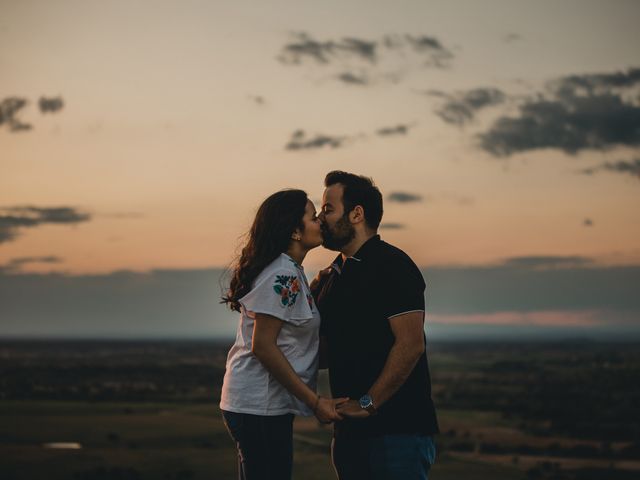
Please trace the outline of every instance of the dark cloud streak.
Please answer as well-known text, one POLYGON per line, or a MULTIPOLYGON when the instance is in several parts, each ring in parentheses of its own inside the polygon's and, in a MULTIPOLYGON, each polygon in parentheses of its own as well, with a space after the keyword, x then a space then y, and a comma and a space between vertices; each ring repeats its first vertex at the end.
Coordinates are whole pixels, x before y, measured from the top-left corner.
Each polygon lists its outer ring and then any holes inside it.
POLYGON ((306 150, 319 149, 325 147, 329 147, 333 149, 342 147, 347 137, 330 136, 326 135, 317 135, 313 137, 307 137, 303 130, 298 130, 293 133, 289 142, 285 147, 286 150, 306 150))
POLYGON ((431 90, 425 92, 429 95, 447 99, 446 103, 436 111, 437 115, 445 122, 456 125, 461 126, 473 120, 477 111, 489 106, 497 105, 504 102, 507 97, 501 90, 494 88, 477 88, 472 90, 450 94, 441 91, 431 90))
POLYGON ((399 192, 393 192, 388 195, 387 198, 388 202, 406 203, 420 202, 424 199, 421 195, 398 191, 399 192))
POLYGON ((71 207, 63 207, 45 208, 30 206, 17 206, 11 207, 0 208, 0 243, 13 240, 17 237, 19 228, 34 227, 44 224, 75 224, 91 220, 91 215, 87 213, 81 212, 71 207))
POLYGON ((17 118, 17 113, 27 105, 28 103, 27 99, 16 97, 9 97, 4 99, 0 103, 0 127, 5 123, 8 127, 10 132, 16 132, 30 130, 32 129, 32 125, 24 123, 17 118))
POLYGON ((56 97, 50 98, 44 97, 40 97, 39 102, 39 106, 41 113, 46 113, 48 112, 53 113, 57 112, 62 109, 64 105, 64 100, 60 97, 56 97))
POLYGON ((573 155, 582 150, 606 150, 619 146, 640 146, 640 108, 637 97, 635 101, 628 100, 629 94, 635 94, 631 89, 640 85, 640 69, 634 68, 624 72, 568 76, 550 83, 546 93, 530 99, 519 107, 519 117, 500 117, 488 131, 478 136, 481 148, 497 157, 509 156, 515 153, 546 148, 557 149, 573 155))

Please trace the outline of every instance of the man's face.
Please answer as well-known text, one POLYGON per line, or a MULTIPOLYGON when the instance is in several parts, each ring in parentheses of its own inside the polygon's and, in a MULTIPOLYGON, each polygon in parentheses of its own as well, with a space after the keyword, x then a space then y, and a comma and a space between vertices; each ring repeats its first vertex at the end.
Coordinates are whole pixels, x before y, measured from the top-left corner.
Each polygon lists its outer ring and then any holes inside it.
POLYGON ((322 208, 319 217, 322 223, 323 246, 328 249, 338 251, 355 237, 355 230, 348 217, 348 212, 344 212, 344 206, 342 200, 344 187, 340 184, 335 184, 326 188, 323 195, 322 208))

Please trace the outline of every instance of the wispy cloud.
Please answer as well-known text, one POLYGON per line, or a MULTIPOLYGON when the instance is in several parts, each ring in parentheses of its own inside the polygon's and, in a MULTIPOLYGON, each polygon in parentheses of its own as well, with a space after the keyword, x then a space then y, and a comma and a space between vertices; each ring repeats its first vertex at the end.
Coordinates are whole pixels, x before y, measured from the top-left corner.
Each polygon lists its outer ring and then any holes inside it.
POLYGON ((631 175, 640 178, 640 157, 631 161, 621 160, 614 162, 606 162, 596 166, 580 170, 580 173, 588 175, 592 175, 599 172, 604 172, 602 171, 631 175))
POLYGON ((524 256, 520 257, 514 257, 503 260, 503 265, 509 267, 513 267, 533 269, 560 268, 573 267, 581 267, 591 265, 595 262, 588 257, 576 256, 524 256))
POLYGON ((53 263, 57 264, 62 262, 64 260, 62 258, 55 256, 32 256, 30 257, 22 257, 14 258, 5 264, 0 265, 0 272, 9 273, 15 273, 21 270, 22 266, 33 263, 53 263))
POLYGON ((320 134, 308 137, 303 130, 297 130, 292 134, 291 138, 284 148, 287 150, 307 150, 320 149, 324 147, 334 148, 341 148, 348 137, 342 136, 332 136, 320 134))
POLYGON ((335 66, 339 69, 334 78, 345 84, 359 86, 365 86, 380 82, 398 82, 402 71, 414 66, 423 67, 446 68, 454 57, 453 52, 435 37, 427 35, 396 34, 370 39, 347 36, 338 39, 318 40, 307 32, 292 33, 291 40, 282 47, 276 58, 282 64, 292 66, 308 64, 324 67, 335 66), (387 61, 396 64, 389 72, 383 68, 387 61), (404 65, 398 69, 397 62, 404 65))
POLYGON ((17 97, 9 97, 4 99, 0 103, 0 126, 6 124, 11 132, 15 132, 24 131, 32 129, 32 125, 24 122, 17 118, 17 113, 28 104, 28 99, 17 97))
POLYGON ((405 229, 406 225, 400 223, 388 222, 384 222, 379 225, 379 229, 388 230, 394 230, 405 229))
POLYGON ((262 106, 266 103, 266 102, 263 96, 257 95, 249 95, 248 97, 251 101, 257 105, 262 106))
POLYGON ((522 35, 515 33, 507 33, 503 38, 504 43, 512 43, 517 42, 523 40, 523 39, 522 35))
POLYGON ((387 200, 391 202, 404 203, 421 202, 424 198, 420 195, 407 192, 397 191, 396 192, 392 192, 387 196, 387 200))
POLYGON ((621 72, 567 76, 549 83, 546 91, 525 101, 519 108, 519 117, 500 117, 486 132, 479 135, 480 144, 483 149, 498 157, 510 156, 515 153, 545 148, 557 149, 573 155, 582 150, 605 150, 618 146, 640 146, 640 107, 638 103, 637 88, 640 84, 640 68, 632 68, 625 72, 621 72))
POLYGON ((64 100, 60 97, 55 97, 49 98, 42 96, 39 100, 39 108, 42 113, 48 113, 46 112, 54 113, 62 109, 64 105, 64 100))
POLYGON ((18 235, 18 229, 23 228, 34 227, 45 224, 74 224, 89 221, 92 216, 88 213, 82 212, 72 207, 63 207, 45 208, 30 206, 0 207, 0 243, 14 240, 18 235))
POLYGON ((400 124, 395 126, 382 128, 376 131, 376 134, 380 136, 405 135, 406 135, 411 127, 412 126, 404 124, 400 124))
POLYGON ((451 95, 445 92, 432 90, 425 92, 429 95, 445 99, 445 103, 441 107, 436 110, 436 114, 445 122, 456 125, 461 126, 473 120, 477 111, 487 107, 503 103, 507 97, 501 90, 494 88, 478 88, 470 90, 452 93, 451 95))
POLYGON ((368 85, 370 82, 370 80, 366 74, 362 73, 358 74, 350 72, 344 72, 337 75, 338 80, 346 84, 359 85, 368 85))

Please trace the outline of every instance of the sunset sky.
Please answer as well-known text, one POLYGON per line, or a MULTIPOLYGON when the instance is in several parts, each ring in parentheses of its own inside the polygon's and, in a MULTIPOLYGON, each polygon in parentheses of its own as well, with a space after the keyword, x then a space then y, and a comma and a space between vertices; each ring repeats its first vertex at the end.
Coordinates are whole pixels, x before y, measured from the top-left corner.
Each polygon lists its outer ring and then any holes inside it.
MULTIPOLYGON (((153 304, 155 288, 118 297, 86 287, 96 280, 115 288, 153 278, 177 295, 159 276, 181 274, 202 286, 218 275, 197 277, 228 265, 260 202, 272 192, 285 187, 304 188, 320 209, 324 174, 336 168, 372 176, 386 197, 381 237, 410 253, 432 287, 435 325, 617 327, 637 329, 640 321, 640 240, 640 3, 636 1, 286 1, 0 1, 0 290, 0 334, 114 334, 129 321, 113 320, 113 329, 98 330, 86 317, 110 298, 123 307, 104 318, 169 315, 153 304), (64 285, 70 299, 85 287, 86 311, 66 306, 58 323, 42 320, 52 312, 38 296, 64 285), (477 287, 497 277, 527 290, 505 304, 498 291, 486 292, 492 306, 477 301, 477 287), (566 287, 570 278, 571 301, 526 301, 566 287), (16 299, 9 292, 22 292, 29 300, 16 299), (546 275, 541 291, 538 275, 546 275), (136 298, 136 309, 125 298, 136 298)), ((222 330, 212 329, 207 311, 217 300, 198 298, 170 315, 185 313, 186 328, 206 334, 231 330, 231 319, 222 330)), ((310 274, 326 264, 335 254, 317 248, 304 263, 310 274)), ((142 335, 155 329, 151 320, 130 334, 142 335)), ((171 321, 167 316, 160 331, 172 336, 171 321)))

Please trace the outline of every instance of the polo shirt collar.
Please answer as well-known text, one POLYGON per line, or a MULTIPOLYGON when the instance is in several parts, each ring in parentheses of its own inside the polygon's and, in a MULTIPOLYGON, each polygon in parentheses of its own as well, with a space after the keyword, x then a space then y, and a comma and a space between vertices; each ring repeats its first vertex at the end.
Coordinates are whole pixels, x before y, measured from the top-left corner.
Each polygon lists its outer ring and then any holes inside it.
MULTIPOLYGON (((354 260, 358 262, 362 261, 371 255, 373 250, 377 244, 381 241, 380 235, 376 234, 365 242, 354 255, 346 258, 346 260, 354 260)), ((344 266, 342 254, 339 254, 334 260, 331 265, 331 268, 341 275, 343 266, 344 266)))
POLYGON ((364 260, 369 257, 370 257, 376 245, 378 245, 381 241, 380 235, 377 234, 367 240, 351 258, 360 261, 364 260))

